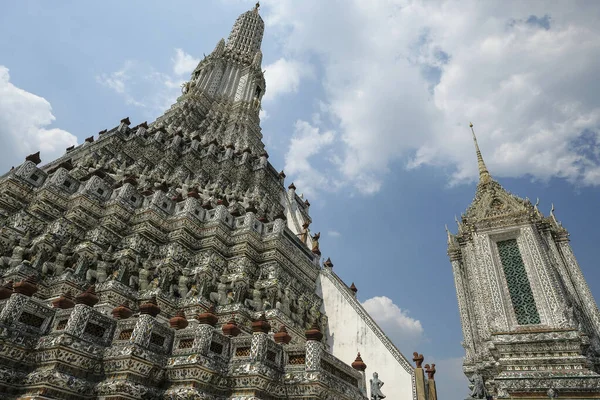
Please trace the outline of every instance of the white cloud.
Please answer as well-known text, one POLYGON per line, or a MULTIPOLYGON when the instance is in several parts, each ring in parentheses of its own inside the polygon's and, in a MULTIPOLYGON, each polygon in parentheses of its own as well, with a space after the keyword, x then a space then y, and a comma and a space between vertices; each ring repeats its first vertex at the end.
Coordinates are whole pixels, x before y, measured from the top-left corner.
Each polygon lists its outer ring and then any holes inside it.
POLYGON ((266 110, 262 109, 259 112, 259 117, 261 121, 266 121, 270 116, 270 115, 266 110))
POLYGON ((149 118, 153 118, 168 109, 176 100, 181 93, 181 85, 186 81, 182 75, 191 73, 199 61, 180 49, 175 49, 175 56, 171 60, 173 64, 173 73, 164 73, 158 71, 148 64, 133 60, 126 60, 121 68, 114 72, 101 74, 95 77, 98 83, 111 89, 124 98, 126 104, 142 108, 147 110, 149 118))
POLYGON ((536 178, 562 177, 573 182, 591 185, 600 185, 600 157, 592 151, 598 147, 600 124, 600 84, 595 76, 600 65, 600 5, 593 2, 575 9, 562 2, 477 2, 387 0, 368 2, 357 0, 342 2, 267 0, 265 4, 267 28, 275 32, 284 45, 287 62, 314 56, 322 63, 325 102, 329 113, 336 121, 338 157, 326 173, 330 176, 335 172, 346 182, 352 182, 361 192, 377 192, 391 164, 399 161, 410 168, 428 164, 449 169, 451 182, 462 182, 476 178, 476 163, 468 126, 469 120, 474 123, 488 167, 496 177, 530 175, 536 178))
POLYGON ((409 316, 407 311, 400 308, 389 298, 384 296, 378 296, 367 300, 361 304, 365 309, 374 319, 383 330, 404 354, 411 354, 415 350, 415 346, 423 339, 423 329, 419 320, 414 319, 409 316))
POLYGON ((191 74, 198 64, 200 60, 193 57, 189 54, 185 53, 182 49, 175 49, 176 53, 174 59, 172 59, 173 63, 173 71, 176 75, 180 75, 191 74))
POLYGON ((336 238, 341 236, 341 233, 337 231, 333 230, 331 230, 327 232, 328 236, 336 238))
POLYGON ((48 162, 62 155, 66 148, 77 143, 77 138, 67 131, 48 127, 55 120, 50 103, 44 98, 14 86, 10 81, 9 69, 4 66, 0 65, 0 140, 2 144, 0 149, 1 171, 5 172, 11 167, 22 163, 27 155, 39 151, 43 162, 48 162))
POLYGON ((333 143, 336 134, 332 131, 321 132, 318 127, 315 127, 306 121, 298 120, 295 125, 295 130, 287 153, 285 156, 285 165, 284 169, 287 173, 298 177, 295 184, 309 195, 313 195, 317 190, 325 187, 332 183, 326 176, 318 171, 311 163, 310 158, 319 153, 333 143))
POLYGON ((136 100, 131 92, 131 83, 136 81, 139 77, 137 73, 139 64, 132 60, 126 60, 122 68, 117 71, 110 73, 106 73, 96 76, 96 81, 102 85, 107 87, 113 90, 120 95, 124 97, 126 104, 133 105, 139 107, 146 107, 146 104, 136 100))
POLYGON ((281 58, 265 67, 265 77, 267 84, 267 89, 263 101, 267 102, 273 100, 283 94, 294 93, 298 91, 302 78, 313 76, 313 72, 312 67, 308 64, 294 60, 289 60, 281 58))

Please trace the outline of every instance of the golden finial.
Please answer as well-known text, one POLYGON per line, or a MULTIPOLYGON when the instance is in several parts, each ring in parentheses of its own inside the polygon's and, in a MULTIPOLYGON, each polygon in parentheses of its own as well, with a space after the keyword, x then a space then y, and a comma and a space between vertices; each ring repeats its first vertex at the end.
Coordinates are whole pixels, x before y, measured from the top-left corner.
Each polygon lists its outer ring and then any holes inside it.
POLYGON ((479 173, 479 183, 487 183, 491 181, 491 177, 484 162, 481 152, 479 148, 477 140, 472 123, 469 124, 471 129, 477 157, 479 173))

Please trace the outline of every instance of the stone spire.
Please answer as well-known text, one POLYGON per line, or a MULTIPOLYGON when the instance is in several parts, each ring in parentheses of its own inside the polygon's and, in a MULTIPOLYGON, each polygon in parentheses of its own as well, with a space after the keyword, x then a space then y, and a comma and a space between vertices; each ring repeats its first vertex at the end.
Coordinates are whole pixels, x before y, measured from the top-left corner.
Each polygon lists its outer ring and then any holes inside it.
POLYGON ((473 124, 471 123, 469 124, 471 129, 477 157, 479 174, 479 184, 483 184, 487 183, 491 181, 491 177, 484 162, 481 152, 479 148, 476 136, 473 128, 473 124))
POLYGON ((261 44, 264 31, 264 22, 259 14, 258 6, 240 15, 235 22, 227 40, 221 39, 211 53, 203 58, 192 73, 189 81, 182 85, 182 95, 178 98, 176 103, 152 124, 152 128, 169 128, 173 131, 181 131, 184 137, 198 137, 203 145, 214 141, 217 146, 233 145, 234 151, 239 153, 249 149, 253 156, 260 157, 264 152, 259 116, 262 98, 266 91, 266 84, 261 66, 262 60, 261 44))

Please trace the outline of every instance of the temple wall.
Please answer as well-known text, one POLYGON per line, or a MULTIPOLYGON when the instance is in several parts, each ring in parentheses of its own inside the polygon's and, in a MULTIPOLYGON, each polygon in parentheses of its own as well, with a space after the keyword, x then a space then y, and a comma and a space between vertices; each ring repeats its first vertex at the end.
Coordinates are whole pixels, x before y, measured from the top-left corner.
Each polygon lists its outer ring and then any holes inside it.
POLYGON ((413 381, 414 369, 408 361, 385 335, 375 322, 367 313, 345 284, 329 268, 324 268, 321 273, 317 285, 317 294, 323 298, 324 311, 328 318, 327 342, 333 355, 349 364, 353 363, 359 351, 367 367, 366 372, 367 388, 370 399, 370 388, 369 381, 372 377, 373 372, 377 372, 384 383, 382 391, 388 400, 406 400, 415 398, 413 393, 413 381))

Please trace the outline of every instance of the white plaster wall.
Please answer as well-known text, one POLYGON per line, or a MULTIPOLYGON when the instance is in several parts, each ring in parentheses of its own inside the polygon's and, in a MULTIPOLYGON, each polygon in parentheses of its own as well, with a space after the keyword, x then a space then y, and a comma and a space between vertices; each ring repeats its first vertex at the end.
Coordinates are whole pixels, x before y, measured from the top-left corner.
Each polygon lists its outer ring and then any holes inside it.
POLYGON ((358 352, 367 366, 366 373, 366 384, 369 397, 370 393, 369 381, 372 377, 373 372, 377 372, 384 385, 381 389, 387 400, 406 400, 413 399, 412 375, 414 370, 407 360, 383 333, 339 278, 334 274, 324 270, 320 275, 317 285, 317 294, 323 298, 324 311, 328 318, 328 329, 327 336, 328 344, 333 355, 349 365, 354 361, 358 352))

